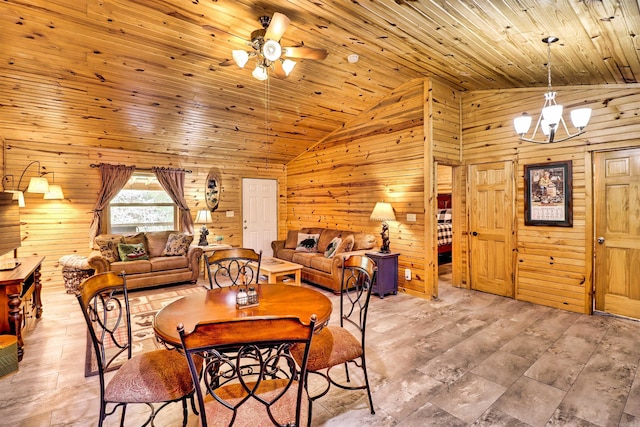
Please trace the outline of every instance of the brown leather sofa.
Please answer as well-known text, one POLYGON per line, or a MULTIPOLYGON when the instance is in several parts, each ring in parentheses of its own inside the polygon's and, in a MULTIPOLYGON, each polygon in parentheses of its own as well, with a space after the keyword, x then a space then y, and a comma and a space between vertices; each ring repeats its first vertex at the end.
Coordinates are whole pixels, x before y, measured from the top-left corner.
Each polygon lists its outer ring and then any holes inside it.
POLYGON ((287 240, 278 240, 271 243, 274 257, 302 265, 301 276, 303 280, 329 289, 336 293, 340 292, 342 273, 342 262, 344 258, 357 254, 361 255, 372 250, 376 245, 376 235, 324 228, 304 228, 299 230, 288 230, 287 240), (310 235, 319 235, 316 249, 310 252, 302 251, 298 248, 299 233, 310 235), (327 248, 335 237, 342 239, 339 245, 331 256, 326 255, 327 248))
POLYGON ((98 273, 109 271, 126 274, 128 289, 134 289, 187 282, 196 283, 200 272, 200 261, 203 251, 201 247, 191 245, 194 236, 174 231, 161 231, 157 232, 144 232, 131 235, 100 235, 95 238, 93 251, 87 259, 88 264, 98 273), (140 259, 122 260, 117 248, 120 243, 124 244, 142 246, 148 259, 140 259), (175 244, 166 245, 169 240, 175 244))

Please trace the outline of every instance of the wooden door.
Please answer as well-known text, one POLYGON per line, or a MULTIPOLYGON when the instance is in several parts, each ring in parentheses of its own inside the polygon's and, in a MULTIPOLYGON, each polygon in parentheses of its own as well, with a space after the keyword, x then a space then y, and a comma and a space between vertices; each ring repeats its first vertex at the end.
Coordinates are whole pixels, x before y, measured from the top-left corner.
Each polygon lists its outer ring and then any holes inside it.
POLYGON ((471 165, 469 171, 470 193, 468 199, 470 203, 470 255, 471 289, 482 291, 503 296, 513 297, 514 293, 513 284, 513 196, 514 176, 512 162, 497 162, 495 163, 471 165))
POLYGON ((613 314, 640 319, 640 148, 629 150, 595 153, 594 185, 595 189, 595 230, 596 234, 595 253, 595 309, 613 314))
POLYGON ((277 181, 272 179, 257 179, 245 178, 242 185, 243 197, 243 246, 257 251, 262 250, 264 256, 272 256, 271 242, 277 239, 277 181))

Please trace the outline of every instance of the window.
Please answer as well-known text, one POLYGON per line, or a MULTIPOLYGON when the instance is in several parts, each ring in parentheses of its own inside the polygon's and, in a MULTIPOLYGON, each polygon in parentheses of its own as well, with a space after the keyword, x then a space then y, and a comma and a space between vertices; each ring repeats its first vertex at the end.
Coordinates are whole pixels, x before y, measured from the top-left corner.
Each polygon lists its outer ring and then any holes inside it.
POLYGON ((108 232, 112 234, 122 234, 146 231, 178 230, 177 221, 178 216, 177 207, 161 186, 153 173, 134 173, 126 185, 112 200, 109 204, 107 216, 108 220, 108 232))

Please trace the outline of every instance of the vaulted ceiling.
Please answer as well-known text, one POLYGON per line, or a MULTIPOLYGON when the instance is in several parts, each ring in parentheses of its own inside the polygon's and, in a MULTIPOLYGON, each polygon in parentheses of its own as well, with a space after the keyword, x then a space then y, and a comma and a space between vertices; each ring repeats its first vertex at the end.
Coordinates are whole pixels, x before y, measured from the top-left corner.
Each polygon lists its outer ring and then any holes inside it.
POLYGON ((421 77, 435 77, 462 91, 524 87, 547 86, 547 46, 540 40, 549 34, 561 38, 551 49, 553 86, 637 83, 640 76, 640 16, 638 0, 511 0, 501 1, 473 0, 289 0, 6 0, 0 3, 0 130, 29 128, 36 135, 60 134, 62 141, 82 141, 102 147, 176 154, 205 155, 209 153, 238 158, 265 158, 284 164, 373 105, 402 83, 421 77), (234 49, 252 49, 245 44, 253 30, 261 28, 259 17, 284 13, 291 21, 280 42, 285 46, 304 46, 328 50, 325 60, 300 59, 288 79, 272 77, 263 82, 252 78, 253 58, 244 69, 225 64, 234 49), (349 54, 360 55, 357 64, 346 61, 349 54))

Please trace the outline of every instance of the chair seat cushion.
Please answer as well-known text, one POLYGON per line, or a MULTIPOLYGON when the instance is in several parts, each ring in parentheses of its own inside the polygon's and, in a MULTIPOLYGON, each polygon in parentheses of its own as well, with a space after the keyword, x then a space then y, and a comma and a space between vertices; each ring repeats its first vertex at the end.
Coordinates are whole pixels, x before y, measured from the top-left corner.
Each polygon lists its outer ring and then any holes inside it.
MULTIPOLYGON (((274 418, 282 425, 295 425, 295 412, 298 386, 295 380, 285 392, 285 388, 289 381, 284 379, 262 381, 256 393, 262 399, 267 402, 271 402, 277 399, 280 394, 285 393, 270 407, 274 418)), ((233 427, 252 427, 273 426, 267 413, 266 406, 254 398, 250 398, 239 407, 233 427)), ((207 420, 215 421, 215 425, 229 425, 234 412, 214 399, 210 394, 205 397, 205 409, 207 420)), ((248 394, 241 384, 235 383, 218 388, 215 393, 229 405, 237 405, 248 394)), ((301 401, 301 408, 300 425, 306 423, 308 410, 308 398, 304 389, 301 401)), ((245 386, 252 390, 257 384, 253 382, 248 382, 245 386)))
MULTIPOLYGON (((326 326, 317 334, 313 336, 307 364, 307 369, 313 371, 319 370, 338 365, 362 356, 363 352, 360 341, 352 334, 343 327, 326 326)), ((298 345, 294 345, 291 349, 292 354, 298 363, 302 359, 304 346, 298 345)))
POLYGON ((105 388, 105 401, 130 403, 163 402, 176 400, 191 393, 194 389, 186 357, 177 351, 165 350, 156 350, 135 356, 125 362, 116 372, 105 388))

